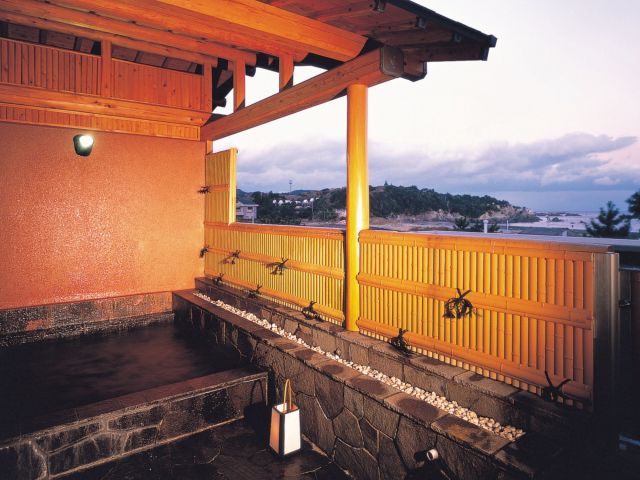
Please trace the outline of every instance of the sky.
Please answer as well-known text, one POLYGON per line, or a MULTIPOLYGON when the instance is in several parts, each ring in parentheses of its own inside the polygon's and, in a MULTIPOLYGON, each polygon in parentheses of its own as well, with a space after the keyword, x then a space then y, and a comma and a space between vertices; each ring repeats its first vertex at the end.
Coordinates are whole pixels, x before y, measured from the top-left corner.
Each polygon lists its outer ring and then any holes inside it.
MULTIPOLYGON (((369 89, 369 184, 376 185, 386 182, 454 193, 487 194, 538 210, 596 211, 610 199, 626 211, 625 199, 640 188, 640 100, 640 0, 419 0, 422 5, 498 38, 497 46, 490 51, 488 62, 429 63, 427 78, 418 82, 397 79, 369 89)), ((294 190, 344 186, 346 182, 346 100, 342 98, 215 142, 216 152, 232 146, 238 147, 238 186, 244 190, 288 191, 290 179, 294 190)), ((247 80, 247 105, 277 92, 277 74, 259 69, 255 77, 247 80)), ((320 72, 312 67, 296 68, 294 82, 298 83, 320 72)))

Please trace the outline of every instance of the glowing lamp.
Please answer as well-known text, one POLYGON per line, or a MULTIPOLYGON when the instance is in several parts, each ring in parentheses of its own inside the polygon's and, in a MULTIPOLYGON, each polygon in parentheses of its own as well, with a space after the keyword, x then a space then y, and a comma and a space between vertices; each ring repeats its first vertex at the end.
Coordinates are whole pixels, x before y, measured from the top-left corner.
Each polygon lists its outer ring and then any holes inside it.
POLYGON ((79 134, 73 137, 74 148, 77 155, 84 156, 90 156, 94 142, 93 136, 86 134, 79 134))

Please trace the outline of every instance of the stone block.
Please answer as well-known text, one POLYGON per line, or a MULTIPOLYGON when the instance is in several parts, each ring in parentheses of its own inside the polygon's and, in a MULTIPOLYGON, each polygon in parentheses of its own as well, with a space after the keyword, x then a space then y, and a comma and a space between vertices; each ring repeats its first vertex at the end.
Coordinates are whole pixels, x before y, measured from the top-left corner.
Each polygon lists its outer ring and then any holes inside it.
POLYGON ((45 458, 37 452, 33 445, 29 441, 21 443, 0 447, 0 478, 4 479, 19 480, 29 480, 46 478, 47 474, 47 466, 45 458))
POLYGON ((426 452, 436 446, 437 434, 428 428, 409 419, 401 415, 395 441, 402 459, 407 467, 411 470, 416 469, 426 461, 426 452))
POLYGON ((404 380, 403 369, 403 362, 397 358, 388 356, 373 348, 368 351, 369 361, 369 366, 374 369, 379 371, 390 377, 394 377, 404 380))
POLYGON ((514 387, 495 381, 472 372, 465 372, 455 377, 453 382, 448 382, 446 386, 446 397, 450 400, 454 400, 482 416, 493 418, 502 423, 516 425, 522 427, 523 418, 512 406, 509 399, 517 391, 514 387))
POLYGON ((351 387, 367 396, 374 398, 381 401, 385 398, 399 392, 398 390, 380 381, 362 374, 351 379, 346 380, 346 384, 351 387))
POLYGON ((320 348, 326 352, 335 352, 336 348, 336 339, 334 335, 328 332, 316 328, 312 330, 312 345, 320 348))
POLYGON ((35 441, 41 450, 48 453, 73 444, 97 432, 101 429, 101 425, 95 422, 76 425, 64 425, 42 435, 36 436, 35 441))
POLYGON ((158 431, 157 427, 147 427, 139 430, 135 430, 127 433, 124 443, 124 452, 140 448, 153 446, 157 442, 158 431))
POLYGON ((384 403, 394 410, 427 426, 438 419, 448 415, 448 413, 422 400, 402 392, 385 398, 384 403))
POLYGON ((102 459, 121 453, 124 450, 123 437, 115 434, 101 433, 85 439, 75 444, 51 454, 48 459, 50 475, 57 475, 79 466, 90 464, 102 459))
POLYGON ((391 438, 395 438, 400 417, 398 413, 392 411, 385 407, 380 403, 365 396, 364 399, 364 405, 365 419, 375 428, 386 435, 391 438))
POLYGON ((377 457, 379 449, 378 446, 378 437, 380 434, 365 418, 361 418, 359 422, 360 430, 362 434, 363 438, 364 446, 372 455, 377 457))
POLYGON ((343 383, 360 375, 360 373, 356 370, 338 362, 330 359, 326 359, 328 360, 317 365, 318 370, 324 374, 329 376, 338 381, 343 383))
POLYGON ((360 480, 379 479, 378 462, 365 448, 354 448, 350 446, 338 439, 336 442, 334 460, 341 468, 349 472, 353 478, 360 480))
POLYGON ((285 317, 283 326, 284 330, 288 333, 293 334, 297 331, 299 326, 299 322, 288 317, 285 317))
POLYGON ((344 385, 341 383, 321 373, 321 372, 314 372, 315 395, 326 416, 331 419, 335 418, 343 409, 344 405, 344 385))
POLYGON ((137 429, 157 424, 162 420, 164 413, 164 408, 158 405, 151 408, 138 410, 130 413, 123 414, 109 420, 108 425, 109 429, 114 430, 118 430, 137 429))
POLYGON ((309 345, 313 345, 313 329, 309 326, 302 323, 298 323, 298 327, 294 334, 295 335, 309 345))
POLYGON ((331 456, 336 439, 333 429, 333 423, 325 415, 316 399, 303 394, 298 396, 298 405, 301 411, 301 424, 303 433, 324 452, 331 456))
POLYGON ((285 355, 283 360, 284 364, 284 378, 289 378, 292 383, 294 391, 310 396, 315 396, 314 375, 314 371, 308 366, 290 355, 285 355))
POLYGON ((378 460, 381 480, 393 480, 405 478, 407 471, 392 439, 383 434, 380 434, 379 439, 379 449, 378 460))
POLYGON ((339 415, 333 420, 333 428, 335 436, 347 444, 355 448, 360 448, 364 446, 364 442, 362 433, 360 429, 358 418, 347 409, 343 409, 339 415))
POLYGON ((344 406, 359 419, 364 416, 364 398, 362 394, 348 387, 345 387, 344 392, 344 406))
POLYGON ((449 380, 453 380, 458 375, 467 371, 463 369, 424 355, 415 355, 409 359, 409 363, 415 367, 421 369, 449 380))
POLYGON ((496 479, 499 478, 499 470, 491 461, 489 457, 483 456, 445 437, 438 436, 436 447, 441 459, 441 463, 448 474, 449 478, 455 478, 461 480, 496 479))
POLYGON ((446 396, 446 384, 447 380, 440 376, 414 366, 413 364, 404 365, 404 381, 414 386, 422 389, 428 392, 434 392, 440 396, 446 396))
POLYGON ((548 469, 563 452, 562 446, 555 440, 546 436, 534 433, 528 433, 515 442, 510 443, 495 454, 495 459, 507 469, 518 472, 525 478, 532 478, 548 469))
POLYGON ((360 345, 355 344, 351 343, 348 347, 348 356, 351 361, 357 364, 365 366, 369 364, 369 349, 360 345))
POLYGON ((315 368, 318 365, 329 360, 328 358, 312 350, 307 348, 302 348, 304 349, 294 350, 293 355, 298 359, 306 364, 315 368))
POLYGON ((509 443, 509 440, 490 432, 453 415, 448 415, 439 419, 431 424, 431 428, 435 431, 465 446, 475 449, 488 455, 492 455, 509 443))

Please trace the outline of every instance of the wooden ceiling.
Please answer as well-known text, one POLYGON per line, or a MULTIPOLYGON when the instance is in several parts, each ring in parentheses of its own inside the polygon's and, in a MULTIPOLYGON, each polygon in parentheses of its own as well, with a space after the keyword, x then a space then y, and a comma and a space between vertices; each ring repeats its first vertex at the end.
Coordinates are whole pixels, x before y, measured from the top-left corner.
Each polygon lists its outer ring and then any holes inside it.
POLYGON ((496 38, 449 19, 415 3, 407 0, 260 0, 265 3, 330 25, 368 38, 369 42, 401 48, 405 54, 418 59, 423 62, 473 60, 487 60, 488 50, 496 45, 496 38))
MULTIPOLYGON (((372 84, 398 77, 419 80, 426 75, 426 62, 439 61, 486 60, 490 49, 495 45, 495 38, 449 19, 408 0, 0 0, 0 37, 102 57, 105 66, 114 59, 200 75, 203 87, 200 93, 206 104, 194 103, 205 112, 225 104, 229 91, 234 90, 233 113, 245 108, 245 76, 254 74, 257 67, 279 72, 280 94, 293 87, 293 70, 296 65, 309 65, 349 73, 361 58, 371 53, 380 62, 368 62, 361 73, 372 84)), ((322 77, 333 83, 329 88, 319 80, 299 91, 309 95, 309 102, 294 102, 291 111, 304 105, 325 101, 342 92, 341 74, 322 77), (323 94, 313 93, 317 87, 323 94)), ((109 94, 109 72, 105 67, 101 89, 109 94)), ((157 89, 179 90, 185 88, 177 85, 158 85, 157 89)), ((66 109, 74 107, 70 99, 66 109)), ((274 106, 267 101, 265 109, 274 106)))

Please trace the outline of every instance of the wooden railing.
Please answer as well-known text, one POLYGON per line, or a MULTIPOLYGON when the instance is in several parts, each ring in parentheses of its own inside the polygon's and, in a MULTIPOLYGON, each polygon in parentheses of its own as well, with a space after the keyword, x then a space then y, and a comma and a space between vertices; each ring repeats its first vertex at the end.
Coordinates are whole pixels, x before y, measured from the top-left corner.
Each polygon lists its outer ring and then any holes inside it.
POLYGON ((591 399, 593 382, 593 343, 595 256, 607 252, 606 247, 547 242, 448 235, 366 231, 361 233, 361 266, 358 278, 361 289, 361 317, 358 324, 362 331, 388 337, 396 336, 400 328, 407 330, 410 343, 442 359, 526 389, 537 389, 546 385, 545 370, 556 383, 567 378, 572 380, 564 390, 584 400, 591 399), (444 302, 457 295, 457 289, 470 292, 467 297, 476 309, 472 316, 460 319, 444 318, 444 302))
POLYGON ((203 76, 191 73, 182 72, 113 59, 113 97, 159 105, 163 105, 191 110, 206 111, 207 107, 203 104, 203 76))
POLYGON ((93 95, 100 95, 101 67, 101 58, 98 56, 2 38, 0 38, 0 83, 43 88, 51 90, 93 95))
POLYGON ((94 129, 148 135, 199 140, 199 128, 211 115, 211 76, 176 71, 114 59, 104 53, 100 56, 4 38, 0 38, 0 120, 11 122, 94 129))
POLYGON ((328 320, 339 322, 343 321, 344 273, 344 233, 340 230, 332 229, 234 223, 230 225, 205 221, 205 242, 208 247, 205 264, 205 274, 211 277, 223 276, 223 281, 250 291, 261 285, 260 293, 288 305, 299 307, 308 306, 311 301, 315 302, 314 309, 328 320), (282 271, 276 267, 284 261, 282 271))

